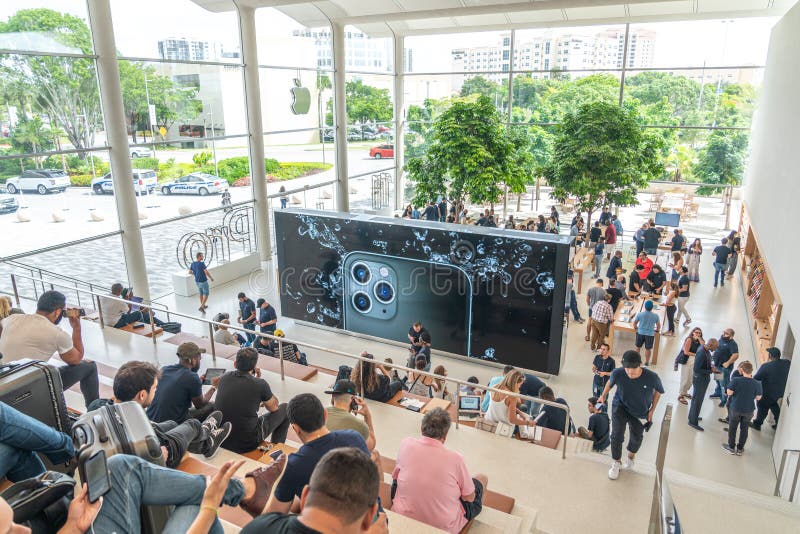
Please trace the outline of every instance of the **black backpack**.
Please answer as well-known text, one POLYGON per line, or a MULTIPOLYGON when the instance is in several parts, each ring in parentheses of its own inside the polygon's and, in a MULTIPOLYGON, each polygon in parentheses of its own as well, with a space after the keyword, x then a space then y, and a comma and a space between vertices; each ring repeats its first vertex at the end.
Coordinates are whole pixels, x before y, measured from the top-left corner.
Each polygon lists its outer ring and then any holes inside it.
POLYGON ((350 380, 351 375, 352 371, 352 368, 346 365, 340 365, 336 377, 336 381, 343 380, 350 380))

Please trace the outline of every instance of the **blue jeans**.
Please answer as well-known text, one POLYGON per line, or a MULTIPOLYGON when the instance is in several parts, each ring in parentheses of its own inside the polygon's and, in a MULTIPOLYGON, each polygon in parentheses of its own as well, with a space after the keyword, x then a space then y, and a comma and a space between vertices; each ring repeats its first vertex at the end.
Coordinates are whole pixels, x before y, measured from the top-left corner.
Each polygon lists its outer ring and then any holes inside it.
MULTIPOLYGON (((145 323, 150 323, 150 317, 147 312, 137 311, 132 311, 127 313, 123 313, 118 321, 114 326, 114 328, 122 328, 130 324, 138 322, 145 323)), ((157 324, 162 322, 154 319, 154 323, 157 324)))
POLYGON ((280 198, 281 209, 285 209, 287 207, 288 199, 289 198, 283 197, 280 198))
MULTIPOLYGON (((162 533, 169 534, 185 533, 196 517, 206 488, 206 478, 201 475, 191 475, 175 470, 155 465, 137 457, 125 455, 115 455, 107 459, 112 490, 104 496, 103 504, 94 524, 94 530, 98 532, 122 534, 141 532, 140 506, 145 505, 172 505, 176 506, 162 533)), ((237 506, 244 496, 244 487, 241 481, 231 478, 221 504, 237 506)), ((215 520, 209 532, 213 534, 221 534, 223 529, 219 521, 215 520)))
POLYGON ((717 381, 720 394, 720 403, 723 404, 727 401, 727 397, 726 393, 727 387, 730 381, 730 377, 732 373, 732 368, 730 367, 726 368, 721 366, 720 370, 722 373, 722 380, 717 381))
POLYGON ((571 290, 570 297, 570 301, 569 308, 572 312, 575 320, 579 320, 581 318, 580 314, 578 310, 576 294, 575 294, 574 290, 571 290))
POLYGON ((724 281, 726 266, 726 264, 716 263, 715 261, 714 266, 715 271, 714 278, 714 287, 717 287, 718 283, 724 286, 724 281))
POLYGON ((33 477, 45 472, 45 467, 41 460, 33 451, 41 452, 54 464, 61 464, 66 463, 75 456, 75 452, 72 439, 64 433, 59 432, 37 420, 20 412, 4 403, 0 402, 0 478, 5 476, 13 483, 33 477))

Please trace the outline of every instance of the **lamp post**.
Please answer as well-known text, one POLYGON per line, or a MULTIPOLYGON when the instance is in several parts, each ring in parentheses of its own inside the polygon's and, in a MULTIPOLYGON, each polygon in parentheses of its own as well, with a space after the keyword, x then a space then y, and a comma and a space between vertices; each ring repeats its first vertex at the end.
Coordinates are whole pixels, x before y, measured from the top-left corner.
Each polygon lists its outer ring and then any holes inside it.
POLYGON ((151 135, 151 142, 155 144, 153 124, 155 118, 155 114, 154 109, 151 114, 151 109, 149 99, 149 93, 147 73, 145 70, 144 75, 144 79, 146 98, 146 102, 148 110, 148 122, 150 127, 151 135))
MULTIPOLYGON (((211 128, 212 154, 214 162, 215 171, 215 175, 219 178, 218 164, 216 152, 215 139, 215 130, 213 114, 213 105, 209 103, 209 109, 211 128)), ((206 132, 205 124, 204 126, 204 132, 206 132)))

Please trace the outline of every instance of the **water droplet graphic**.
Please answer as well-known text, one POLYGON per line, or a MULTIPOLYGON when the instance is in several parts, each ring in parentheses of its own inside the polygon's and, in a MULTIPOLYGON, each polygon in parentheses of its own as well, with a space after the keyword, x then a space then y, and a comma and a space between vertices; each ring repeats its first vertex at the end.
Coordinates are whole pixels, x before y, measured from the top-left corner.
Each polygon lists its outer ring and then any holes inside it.
POLYGON ((309 303, 306 308, 307 312, 307 313, 312 314, 316 311, 316 308, 314 304, 313 303, 309 303))

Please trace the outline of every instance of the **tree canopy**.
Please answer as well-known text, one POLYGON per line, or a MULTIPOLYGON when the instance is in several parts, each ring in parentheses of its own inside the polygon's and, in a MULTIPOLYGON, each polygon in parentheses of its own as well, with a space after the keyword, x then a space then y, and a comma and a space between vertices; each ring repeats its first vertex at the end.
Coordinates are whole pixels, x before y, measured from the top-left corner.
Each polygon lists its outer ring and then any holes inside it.
POLYGON ((568 197, 576 197, 576 210, 588 212, 587 226, 591 221, 591 214, 605 204, 623 206, 636 204, 636 194, 638 189, 647 185, 648 180, 660 176, 663 168, 661 160, 661 138, 643 128, 641 117, 635 108, 602 102, 582 104, 575 112, 567 114, 556 129, 552 159, 542 168, 542 173, 553 188, 551 196, 562 202, 568 197))
POLYGON ((467 199, 476 203, 497 202, 502 195, 505 187, 514 192, 522 192, 528 176, 533 171, 533 159, 529 147, 530 140, 524 132, 506 129, 490 97, 482 95, 453 99, 449 104, 434 120, 429 133, 431 141, 424 156, 411 158, 406 165, 409 181, 414 187, 414 204, 423 205, 441 195, 457 202, 467 199))

